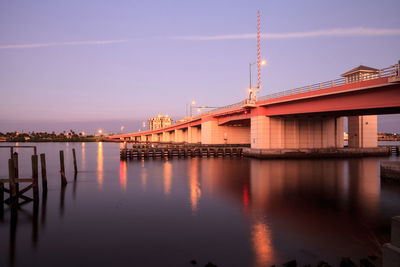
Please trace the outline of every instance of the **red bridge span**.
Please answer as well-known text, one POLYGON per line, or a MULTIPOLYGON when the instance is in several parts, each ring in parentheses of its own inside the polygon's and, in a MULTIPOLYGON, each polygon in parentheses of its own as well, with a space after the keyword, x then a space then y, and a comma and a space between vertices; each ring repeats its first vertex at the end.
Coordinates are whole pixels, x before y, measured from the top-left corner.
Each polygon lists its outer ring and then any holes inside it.
POLYGON ((400 68, 398 63, 387 68, 373 71, 363 71, 362 66, 354 69, 342 78, 326 82, 309 85, 264 96, 258 97, 256 101, 246 100, 210 111, 182 122, 176 123, 168 127, 156 130, 109 136, 109 138, 124 141, 216 144, 250 144, 251 149, 257 152, 261 150, 308 149, 321 149, 344 148, 344 122, 343 117, 348 117, 348 147, 359 148, 377 147, 377 114, 400 114, 400 68))

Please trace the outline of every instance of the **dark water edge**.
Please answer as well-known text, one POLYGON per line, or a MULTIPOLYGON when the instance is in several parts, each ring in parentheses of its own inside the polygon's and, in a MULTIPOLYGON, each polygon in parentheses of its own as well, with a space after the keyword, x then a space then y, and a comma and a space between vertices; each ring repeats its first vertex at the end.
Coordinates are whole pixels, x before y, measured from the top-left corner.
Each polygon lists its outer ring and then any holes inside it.
MULTIPOLYGON (((11 222, 11 213, 6 207, 3 220, 0 220, 0 266, 8 266, 10 262, 10 251, 14 248, 15 266, 194 266, 189 262, 195 258, 199 267, 210 261, 219 266, 261 266, 280 265, 295 258, 300 266, 307 264, 316 266, 321 259, 337 267, 342 257, 352 257, 355 262, 370 255, 379 255, 381 243, 389 241, 390 217, 400 214, 400 185, 381 181, 379 177, 379 161, 387 158, 304 160, 208 159, 186 159, 131 161, 119 161, 119 144, 105 143, 41 143, 37 144, 39 153, 46 153, 48 161, 49 189, 46 200, 41 197, 36 216, 31 203, 19 211, 16 223, 11 222), (61 191, 58 169, 58 152, 62 148, 65 152, 69 185, 61 191), (77 149, 79 173, 75 182, 73 178, 71 148, 77 149), (14 228, 15 241, 9 241, 14 228)), ((30 175, 29 156, 21 152, 21 174, 30 175)), ((7 175, 5 162, 8 156, 7 151, 0 151, 0 178, 7 175)), ((400 160, 391 156, 389 160, 400 160)))

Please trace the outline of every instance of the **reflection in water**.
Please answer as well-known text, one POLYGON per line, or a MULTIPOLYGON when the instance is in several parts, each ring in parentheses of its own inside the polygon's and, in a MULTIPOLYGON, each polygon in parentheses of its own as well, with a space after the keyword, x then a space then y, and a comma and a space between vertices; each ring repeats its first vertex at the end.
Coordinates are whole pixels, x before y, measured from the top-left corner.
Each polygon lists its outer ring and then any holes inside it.
POLYGON ((86 153, 85 155, 86 151, 85 146, 86 146, 85 142, 82 142, 81 145, 81 167, 84 172, 86 169, 86 153))
POLYGON ((271 241, 271 234, 266 224, 261 221, 255 221, 251 228, 251 233, 252 243, 255 255, 255 260, 256 266, 269 266, 272 261, 273 257, 273 251, 271 241))
POLYGON ((172 178, 172 166, 170 162, 166 161, 164 163, 164 195, 167 196, 170 194, 172 178))
POLYGON ((190 195, 190 199, 192 211, 194 215, 197 211, 198 207, 198 203, 201 197, 201 192, 199 180, 198 176, 199 166, 199 160, 196 158, 190 161, 189 170, 189 177, 190 181, 189 185, 190 195))
POLYGON ((126 191, 127 183, 127 162, 122 160, 120 162, 120 183, 122 191, 126 191))
POLYGON ((60 203, 59 208, 60 216, 62 217, 64 215, 65 205, 65 196, 66 186, 62 186, 61 188, 60 195, 60 203))
POLYGON ((353 193, 361 197, 358 201, 363 201, 362 206, 368 209, 364 212, 370 212, 376 214, 378 207, 378 203, 380 195, 380 179, 373 179, 378 176, 378 162, 374 159, 366 158, 361 161, 359 160, 350 164, 350 174, 358 177, 358 182, 353 179, 351 184, 353 193))
MULTIPOLYGON (((112 262, 121 266, 129 262, 134 266, 178 266, 175 260, 186 259, 199 252, 209 258, 195 258, 199 261, 213 260, 220 266, 246 266, 261 267, 279 265, 293 259, 298 260, 299 266, 314 264, 323 259, 333 266, 339 266, 340 257, 348 255, 356 259, 373 255, 380 248, 379 244, 390 232, 390 217, 400 213, 400 188, 380 181, 378 173, 379 162, 378 158, 307 160, 266 160, 217 158, 128 161, 121 162, 117 156, 118 146, 113 144, 87 143, 82 147, 82 167, 99 172, 80 172, 73 185, 59 189, 59 179, 49 180, 49 211, 46 215, 46 195, 42 195, 39 212, 31 213, 30 204, 26 212, 19 210, 13 216, 10 209, 5 206, 4 217, 0 215, 0 249, 6 255, 0 258, 0 266, 27 266, 31 263, 41 266, 51 266, 62 257, 64 266, 73 266, 75 262, 68 254, 71 244, 81 244, 74 252, 87 266, 100 266, 109 260, 110 253, 119 254, 112 262), (153 257, 155 241, 158 250, 173 257, 153 257), (105 168, 114 179, 102 179, 105 168), (127 195, 122 193, 140 191, 141 186, 146 193, 127 195), (77 195, 75 202, 65 190, 70 190, 77 195), (131 250, 135 250, 136 262, 132 262, 131 250), (105 209, 112 210, 112 216, 105 216, 105 209), (110 226, 118 225, 115 231, 109 231, 110 226), (52 253, 46 253, 46 248, 50 248, 52 253)), ((48 152, 56 154, 60 148, 48 143, 48 152)), ((58 166, 58 158, 49 158, 49 166, 58 166)), ((30 174, 30 166, 20 169, 30 174)))
MULTIPOLYGON (((21 225, 22 227, 26 226, 26 222, 31 223, 31 243, 33 249, 37 248, 39 239, 38 223, 39 221, 39 203, 35 202, 31 204, 27 202, 23 205, 32 205, 32 212, 22 207, 22 205, 16 206, 12 206, 7 210, 10 214, 9 227, 9 238, 8 261, 8 265, 11 267, 17 265, 16 259, 18 259, 17 254, 18 246, 17 241, 22 241, 22 239, 27 236, 23 230, 24 235, 17 237, 17 230, 21 225), (20 226, 19 224, 20 216, 22 216, 22 223, 20 226)), ((42 201, 42 212, 41 210, 42 217, 42 221, 45 221, 46 211, 46 205, 47 199, 45 196, 42 201)), ((1 241, 5 243, 5 239, 1 241)))
POLYGON ((147 171, 145 167, 145 163, 143 159, 142 161, 141 172, 141 182, 143 191, 146 191, 147 181, 147 171))
POLYGON ((102 188, 104 175, 103 170, 103 144, 102 142, 98 142, 97 160, 97 181, 100 188, 102 188))

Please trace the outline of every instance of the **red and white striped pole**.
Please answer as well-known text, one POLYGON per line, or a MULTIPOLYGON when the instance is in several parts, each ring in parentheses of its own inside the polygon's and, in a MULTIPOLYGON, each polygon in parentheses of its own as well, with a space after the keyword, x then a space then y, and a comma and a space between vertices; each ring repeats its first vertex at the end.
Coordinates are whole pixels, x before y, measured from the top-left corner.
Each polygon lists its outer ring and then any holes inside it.
POLYGON ((260 90, 261 88, 261 64, 260 47, 260 11, 258 11, 257 16, 257 60, 258 74, 257 89, 260 90))

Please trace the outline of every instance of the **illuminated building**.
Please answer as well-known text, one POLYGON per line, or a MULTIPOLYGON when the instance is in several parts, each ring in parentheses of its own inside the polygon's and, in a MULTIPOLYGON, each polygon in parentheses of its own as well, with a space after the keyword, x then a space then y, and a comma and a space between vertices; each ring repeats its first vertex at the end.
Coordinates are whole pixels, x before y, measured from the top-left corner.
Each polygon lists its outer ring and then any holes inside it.
POLYGON ((158 114, 158 116, 156 117, 151 118, 147 121, 149 121, 149 130, 154 130, 163 128, 171 125, 172 124, 172 120, 168 115, 158 114))

